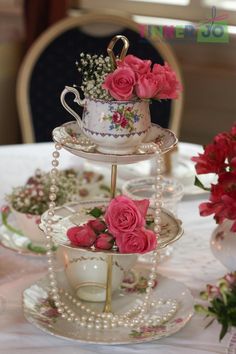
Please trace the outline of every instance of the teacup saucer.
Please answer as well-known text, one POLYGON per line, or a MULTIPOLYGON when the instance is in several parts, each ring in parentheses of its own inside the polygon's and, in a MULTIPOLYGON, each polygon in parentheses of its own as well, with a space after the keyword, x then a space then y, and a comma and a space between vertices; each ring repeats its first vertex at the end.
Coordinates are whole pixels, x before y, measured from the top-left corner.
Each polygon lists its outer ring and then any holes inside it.
MULTIPOLYGON (((177 310, 170 319, 160 325, 151 326, 147 325, 133 329, 120 327, 103 330, 83 328, 76 324, 63 319, 57 310, 51 296, 48 276, 45 277, 25 290, 23 294, 23 302, 24 314, 27 320, 34 325, 49 334, 69 340, 73 340, 80 342, 95 344, 109 344, 107 345, 141 343, 159 339, 163 337, 169 336, 175 333, 185 326, 193 314, 193 298, 191 294, 184 284, 168 278, 158 275, 157 278, 157 285, 153 290, 152 301, 157 301, 161 299, 165 301, 174 300, 177 302, 177 310)), ((114 313, 121 313, 141 302, 145 295, 145 286, 133 291, 121 290, 116 291, 113 296, 112 306, 114 313)), ((150 313, 146 314, 147 318, 157 311, 165 311, 164 305, 160 308, 158 304, 151 308, 150 313)), ((63 283, 63 277, 62 273, 57 273, 57 278, 61 277, 60 282, 63 283)), ((93 304, 102 307, 102 304, 93 304)), ((63 298, 65 304, 67 300, 63 298)), ((63 287, 66 287, 64 282, 63 287)))
POLYGON ((152 124, 148 134, 143 143, 141 143, 135 152, 131 154, 118 155, 112 154, 106 154, 98 151, 95 144, 84 135, 76 121, 72 121, 64 124, 61 126, 54 129, 52 134, 55 142, 59 142, 63 139, 74 139, 74 142, 70 142, 66 141, 63 147, 70 152, 83 158, 99 162, 103 162, 115 164, 129 164, 150 159, 154 157, 154 149, 150 147, 150 143, 157 143, 162 142, 161 147, 162 152, 165 153, 171 150, 178 142, 177 138, 173 132, 167 129, 165 129, 156 124, 152 124))

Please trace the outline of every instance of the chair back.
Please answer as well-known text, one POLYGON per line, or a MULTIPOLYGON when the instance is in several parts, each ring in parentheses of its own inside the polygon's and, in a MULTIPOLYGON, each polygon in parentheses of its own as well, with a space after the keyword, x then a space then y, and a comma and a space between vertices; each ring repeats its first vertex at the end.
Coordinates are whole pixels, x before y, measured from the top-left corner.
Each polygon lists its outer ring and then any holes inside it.
MULTIPOLYGON (((74 17, 66 18, 47 29, 36 41, 26 54, 20 69, 17 81, 17 103, 23 140, 24 143, 51 141, 51 131, 57 126, 71 120, 71 116, 65 111, 60 102, 60 95, 65 86, 80 86, 81 80, 76 64, 81 52, 93 54, 106 54, 106 49, 112 37, 117 34, 121 34, 127 37, 130 42, 129 53, 144 59, 150 59, 156 63, 163 64, 166 60, 177 74, 178 78, 182 83, 180 71, 176 58, 168 45, 157 40, 153 42, 140 34, 140 26, 130 19, 116 14, 108 13, 91 13, 74 17)), ((178 136, 183 98, 182 93, 179 99, 174 101, 166 100, 159 102, 153 102, 150 106, 152 121, 159 124, 163 127, 172 129, 178 136)), ((73 102, 73 97, 68 97, 69 105, 81 114, 81 108, 73 102)))

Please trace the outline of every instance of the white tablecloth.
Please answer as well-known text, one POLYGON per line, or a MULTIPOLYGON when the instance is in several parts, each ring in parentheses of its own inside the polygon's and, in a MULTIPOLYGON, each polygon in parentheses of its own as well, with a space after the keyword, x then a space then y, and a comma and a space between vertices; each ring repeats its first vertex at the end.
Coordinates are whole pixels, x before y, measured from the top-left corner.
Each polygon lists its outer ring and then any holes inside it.
MULTIPOLYGON (((204 326, 208 323, 199 315, 195 315, 187 325, 179 332, 169 337, 148 343, 123 346, 112 346, 86 345, 53 337, 40 331, 25 320, 22 310, 22 291, 46 273, 46 263, 44 259, 22 256, 0 247, 0 354, 48 353, 52 354, 93 353, 142 353, 149 354, 153 353, 174 354, 236 353, 233 347, 233 338, 232 333, 228 334, 220 343, 218 339, 220 327, 216 322, 205 330, 204 326)), ((184 197, 178 208, 178 216, 183 221, 184 235, 175 245, 173 255, 159 266, 159 273, 182 282, 189 288, 197 303, 199 299, 199 291, 205 288, 206 283, 214 283, 216 279, 224 275, 228 271, 212 255, 209 246, 210 235, 215 225, 211 217, 207 218, 200 218, 198 212, 198 205, 203 199, 204 195, 189 195, 184 197)), ((4 201, 4 194, 10 191, 12 187, 24 183, 27 177, 35 172, 35 168, 50 169, 51 152, 54 150, 52 144, 44 143, 43 144, 4 146, 0 147, 0 162, 1 166, 0 181, 0 203, 4 201)), ((78 166, 84 162, 79 159, 63 150, 61 167, 78 166)), ((195 145, 181 143, 179 149, 179 155, 192 155, 201 149, 195 145)))

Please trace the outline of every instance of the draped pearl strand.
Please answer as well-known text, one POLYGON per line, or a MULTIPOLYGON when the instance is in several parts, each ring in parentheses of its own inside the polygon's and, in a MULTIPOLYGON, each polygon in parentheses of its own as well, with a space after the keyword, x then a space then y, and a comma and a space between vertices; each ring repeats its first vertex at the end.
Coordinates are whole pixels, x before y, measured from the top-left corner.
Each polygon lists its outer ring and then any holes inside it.
MULTIPOLYGON (((47 244, 46 244, 48 260, 48 270, 52 297, 58 310, 62 317, 68 321, 78 323, 79 326, 89 328, 104 329, 113 328, 118 326, 125 327, 139 327, 143 325, 159 325, 169 320, 176 312, 178 308, 178 304, 176 300, 170 299, 165 300, 159 299, 155 301, 151 301, 151 296, 152 290, 156 276, 156 267, 158 259, 158 251, 157 249, 152 252, 151 263, 151 267, 145 295, 141 305, 136 305, 124 314, 103 313, 95 311, 87 306, 82 302, 75 298, 67 291, 58 288, 52 250, 53 244, 52 227, 56 204, 55 203, 58 189, 57 184, 57 180, 60 152, 63 145, 69 142, 76 143, 74 138, 70 140, 61 138, 60 143, 55 143, 55 150, 52 154, 51 185, 50 185, 48 217, 46 223, 46 236, 47 244), (151 314, 151 311, 166 304, 167 308, 162 315, 151 314), (75 306, 79 311, 74 311, 75 306), (63 301, 64 297, 67 302, 63 301)), ((150 147, 155 153, 157 169, 156 173, 155 190, 155 203, 154 230, 158 238, 161 230, 161 194, 162 190, 161 177, 161 173, 162 155, 160 147, 152 143, 150 147)))

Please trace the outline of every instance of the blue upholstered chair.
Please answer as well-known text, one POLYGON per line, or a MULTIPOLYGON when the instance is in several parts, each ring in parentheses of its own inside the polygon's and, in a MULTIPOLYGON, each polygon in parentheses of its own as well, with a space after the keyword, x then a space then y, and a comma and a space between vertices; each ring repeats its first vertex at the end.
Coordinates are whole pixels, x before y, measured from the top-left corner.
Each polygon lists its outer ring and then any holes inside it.
MULTIPOLYGON (((75 17, 71 17, 61 21, 51 27, 43 33, 26 54, 19 72, 17 83, 17 103, 23 140, 24 143, 50 141, 53 128, 73 119, 65 110, 60 103, 60 95, 65 86, 80 85, 80 76, 75 64, 81 52, 96 54, 106 54, 106 48, 114 34, 124 34, 130 41, 129 53, 144 59, 150 59, 154 62, 162 64, 166 60, 176 72, 179 79, 182 83, 179 67, 173 53, 168 45, 159 41, 154 42, 141 36, 139 32, 139 26, 129 18, 113 14, 90 14, 75 17), (98 27, 102 31, 96 31, 98 27)), ((180 99, 174 101, 167 100, 160 102, 153 102, 150 106, 152 121, 173 130, 178 135, 180 123, 183 97, 181 93, 180 99)), ((76 104, 74 108, 81 114, 81 108, 76 104)), ((73 108, 73 94, 69 103, 73 108)))

